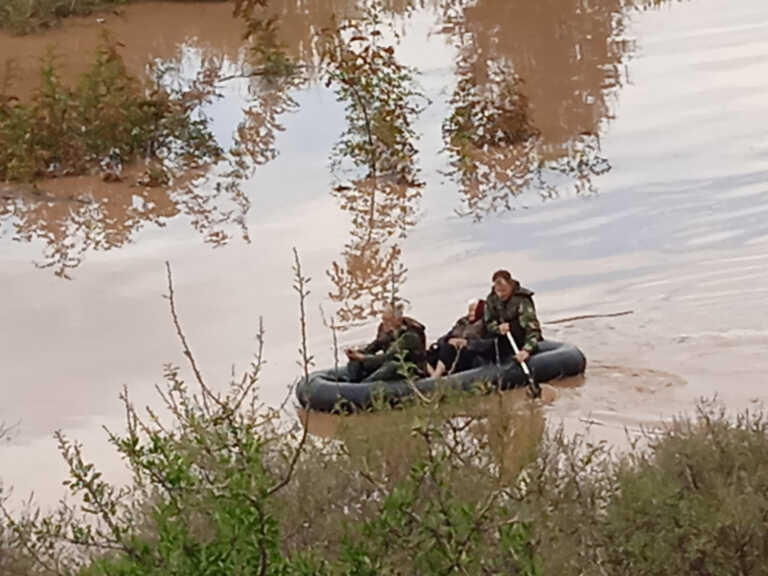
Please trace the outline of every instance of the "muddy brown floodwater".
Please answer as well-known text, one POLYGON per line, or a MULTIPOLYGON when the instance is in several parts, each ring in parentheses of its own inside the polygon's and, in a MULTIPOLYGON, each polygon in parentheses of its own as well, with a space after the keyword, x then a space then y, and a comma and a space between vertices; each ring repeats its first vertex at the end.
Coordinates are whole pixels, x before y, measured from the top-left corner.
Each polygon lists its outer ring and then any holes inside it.
MULTIPOLYGON (((624 1, 614 0, 477 0, 471 3, 434 1, 415 11, 389 2, 401 38, 397 58, 421 71, 417 81, 432 103, 416 119, 418 171, 425 185, 408 193, 394 187, 344 189, 329 169, 329 153, 345 127, 344 107, 320 81, 278 92, 251 79, 236 79, 223 84, 221 98, 206 108, 213 132, 226 149, 245 119, 273 127, 260 161, 240 186, 250 202, 234 223, 217 199, 188 203, 184 192, 109 185, 89 178, 38 183, 39 190, 6 186, 0 200, 0 422, 18 423, 13 440, 0 448, 0 477, 24 495, 33 489, 44 503, 58 499, 63 472, 51 433, 58 428, 79 439, 110 475, 120 468, 105 441, 102 426, 121 426, 118 392, 124 384, 139 404, 153 403, 164 362, 183 363, 164 300, 166 259, 173 265, 178 305, 189 341, 208 380, 227 381, 233 364, 244 367, 254 350, 259 315, 264 316, 266 343, 262 395, 268 403, 279 403, 296 374, 297 304, 291 285, 291 247, 299 248, 305 270, 314 277, 310 308, 310 344, 320 366, 332 363, 329 333, 323 328, 318 307, 359 316, 362 325, 342 334, 343 343, 364 340, 374 326, 364 313, 375 309, 392 277, 432 339, 449 327, 469 297, 485 295, 492 270, 507 266, 534 292, 541 320, 632 310, 631 315, 544 325, 545 336, 578 344, 590 361, 580 385, 556 385, 545 411, 551 423, 620 443, 625 433, 693 409, 698 398, 716 396, 732 410, 756 405, 768 398, 768 98, 768 4, 763 0, 624 1), (449 128, 464 110, 491 110, 493 117, 517 122, 515 133, 470 122, 466 163, 461 162, 449 128), (213 246, 199 220, 232 229, 228 244, 213 246), (280 130, 262 119, 282 109, 280 130), (54 274, 63 261, 70 280, 54 274), (239 239, 243 222, 251 242, 239 239)), ((30 93, 36 60, 53 41, 67 74, 81 73, 104 28, 111 31, 132 71, 140 74, 149 59, 177 63, 181 79, 212 59, 231 73, 243 65, 242 27, 225 5, 147 4, 133 5, 97 24, 94 18, 70 22, 43 35, 19 38, 0 37, 0 59, 16 59, 19 97, 30 93)), ((310 62, 311 34, 336 13, 353 13, 353 0, 273 0, 288 53, 310 62)))

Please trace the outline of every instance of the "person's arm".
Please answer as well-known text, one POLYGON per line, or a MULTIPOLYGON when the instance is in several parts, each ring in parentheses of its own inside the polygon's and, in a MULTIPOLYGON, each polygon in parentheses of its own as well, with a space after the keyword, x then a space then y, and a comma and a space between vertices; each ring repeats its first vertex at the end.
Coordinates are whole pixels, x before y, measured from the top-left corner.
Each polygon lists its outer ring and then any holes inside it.
POLYGON ((398 360, 400 354, 404 354, 406 361, 418 363, 424 360, 426 352, 422 344, 419 334, 412 331, 406 331, 398 337, 382 356, 388 360, 398 360))
POLYGON ((499 328, 499 323, 498 319, 494 317, 493 309, 494 307, 489 305, 489 302, 486 302, 484 313, 484 322, 486 329, 492 336, 496 336, 500 335, 499 328))
POLYGON ((522 349, 532 354, 537 350, 538 342, 542 339, 542 335, 539 321, 537 317, 534 305, 529 299, 523 299, 518 308, 520 325, 523 329, 525 334, 524 343, 522 349))
POLYGON ((382 342, 376 339, 364 347, 360 350, 363 354, 368 355, 372 355, 378 353, 382 348, 382 342))
POLYGON ((455 337, 462 325, 462 321, 460 318, 449 331, 442 336, 436 341, 439 343, 444 343, 455 337))
POLYGON ((375 339, 367 345, 360 350, 363 354, 368 355, 372 355, 386 348, 384 339, 385 340, 383 332, 380 327, 377 331, 377 335, 375 339))

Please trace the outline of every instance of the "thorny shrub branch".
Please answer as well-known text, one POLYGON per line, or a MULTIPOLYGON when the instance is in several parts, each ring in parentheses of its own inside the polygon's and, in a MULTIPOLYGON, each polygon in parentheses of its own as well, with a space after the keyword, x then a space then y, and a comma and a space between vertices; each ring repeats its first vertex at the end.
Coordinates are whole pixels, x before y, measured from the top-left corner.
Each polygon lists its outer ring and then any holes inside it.
POLYGON ((187 359, 198 383, 201 389, 204 408, 209 411, 209 406, 208 399, 211 399, 222 408, 226 408, 224 404, 210 389, 206 384, 198 367, 182 330, 176 309, 172 274, 170 264, 167 260, 166 262, 168 293, 167 298, 169 302, 172 319, 178 337, 182 346, 184 355, 187 359))
MULTIPOLYGON (((309 383, 309 371, 314 362, 314 358, 309 351, 307 332, 307 323, 305 303, 310 293, 308 286, 312 278, 303 275, 298 251, 294 246, 293 250, 294 260, 293 269, 295 278, 293 287, 299 298, 300 321, 300 341, 299 354, 300 358, 298 362, 302 369, 305 385, 309 383)), ((290 481, 307 440, 309 431, 309 421, 311 410, 309 405, 300 417, 303 428, 299 442, 290 460, 288 469, 282 479, 267 491, 267 496, 274 494, 286 486, 290 481)))

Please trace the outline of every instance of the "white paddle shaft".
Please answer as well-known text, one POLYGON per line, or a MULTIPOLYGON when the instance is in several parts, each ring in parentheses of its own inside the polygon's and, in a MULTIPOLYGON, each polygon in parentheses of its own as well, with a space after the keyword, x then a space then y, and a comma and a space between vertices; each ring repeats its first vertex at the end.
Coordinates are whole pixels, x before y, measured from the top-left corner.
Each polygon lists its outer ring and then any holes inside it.
MULTIPOLYGON (((507 331, 506 335, 516 355, 520 352, 518 347, 514 339, 511 334, 507 331)), ((526 362, 522 361, 524 362, 520 362, 522 369, 526 376, 530 377, 530 372, 526 362)))

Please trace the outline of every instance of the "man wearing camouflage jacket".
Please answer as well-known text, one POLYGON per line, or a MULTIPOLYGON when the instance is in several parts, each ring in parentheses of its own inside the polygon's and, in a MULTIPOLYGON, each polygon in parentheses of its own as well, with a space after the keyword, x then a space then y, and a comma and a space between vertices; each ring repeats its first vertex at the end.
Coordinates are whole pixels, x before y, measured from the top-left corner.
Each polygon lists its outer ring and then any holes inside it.
POLYGON ((538 342, 542 340, 540 324, 537 318, 531 291, 521 287, 518 281, 512 278, 511 274, 506 270, 499 270, 493 274, 493 289, 486 299, 484 318, 486 329, 490 334, 497 336, 500 356, 506 357, 513 351, 505 334, 510 333, 521 351, 516 356, 517 362, 525 362, 538 349, 538 342))

